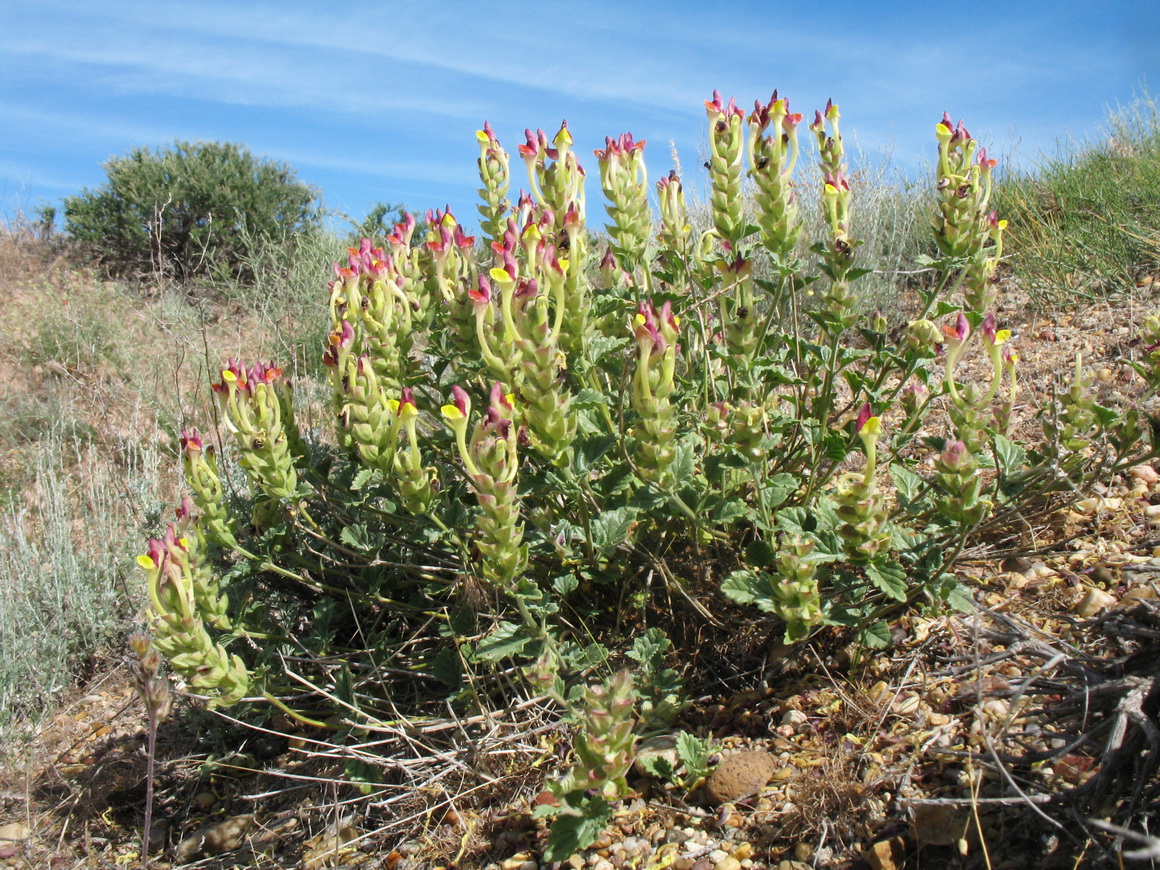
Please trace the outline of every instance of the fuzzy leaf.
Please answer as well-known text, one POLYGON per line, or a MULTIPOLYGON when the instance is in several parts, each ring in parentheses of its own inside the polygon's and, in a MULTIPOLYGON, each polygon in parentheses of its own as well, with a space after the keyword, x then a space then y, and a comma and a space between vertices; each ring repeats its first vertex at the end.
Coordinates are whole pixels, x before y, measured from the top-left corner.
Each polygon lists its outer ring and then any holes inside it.
POLYGON ((891 598, 897 601, 905 601, 907 596, 906 572, 902 565, 893 560, 871 561, 866 567, 867 576, 875 586, 891 598))
POLYGON ((443 649, 435 657, 432 664, 432 676, 440 682, 453 689, 460 689, 464 686, 461 660, 457 652, 451 649, 443 649))
POLYGON ((889 465, 889 473, 897 489, 900 502, 904 502, 904 506, 913 505, 925 484, 924 480, 919 475, 899 463, 889 465))
POLYGON ((507 622, 502 622, 494 631, 477 645, 473 658, 479 661, 492 662, 520 654, 532 639, 520 634, 521 626, 507 622))
POLYGON ((732 572, 721 584, 721 591, 730 599, 741 604, 751 604, 756 602, 760 599, 768 599, 769 595, 767 590, 768 582, 764 577, 749 569, 740 569, 732 572))
POLYGON ((1024 465, 1026 461, 1026 450, 1021 446, 1015 443, 1005 436, 1000 434, 996 434, 993 441, 995 457, 1001 470, 1007 475, 1024 465))
POLYGON ((563 597, 575 590, 580 583, 574 574, 564 574, 556 577, 552 580, 552 585, 557 594, 563 597))
POLYGON ((892 633, 888 624, 883 622, 877 622, 863 628, 859 633, 859 640, 870 649, 886 649, 890 647, 893 641, 892 633))
POLYGON ((709 746, 708 741, 697 737, 687 732, 683 731, 678 734, 676 741, 676 747, 678 755, 690 775, 702 774, 706 769, 709 753, 709 746))
POLYGON ((763 481, 762 486, 766 506, 770 508, 777 508, 793 493, 797 490, 799 483, 798 478, 794 475, 783 471, 770 476, 763 481))
POLYGON ((638 763, 642 766, 649 775, 657 779, 668 781, 673 779, 675 772, 670 759, 660 754, 651 754, 647 755, 643 755, 638 759, 638 763))
POLYGON ((670 640, 660 628, 651 628, 635 639, 632 649, 625 654, 639 663, 647 669, 654 670, 663 666, 665 656, 672 645, 670 640))
POLYGON ((576 808, 580 814, 576 815, 570 814, 558 816, 552 825, 544 854, 544 860, 548 862, 565 862, 577 853, 595 842, 612 817, 612 807, 603 798, 584 795, 578 798, 567 801, 570 806, 576 808))
POLYGON ((627 540, 628 532, 636 518, 636 512, 626 507, 622 507, 602 512, 591 521, 592 544, 597 550, 602 552, 610 550, 627 540))

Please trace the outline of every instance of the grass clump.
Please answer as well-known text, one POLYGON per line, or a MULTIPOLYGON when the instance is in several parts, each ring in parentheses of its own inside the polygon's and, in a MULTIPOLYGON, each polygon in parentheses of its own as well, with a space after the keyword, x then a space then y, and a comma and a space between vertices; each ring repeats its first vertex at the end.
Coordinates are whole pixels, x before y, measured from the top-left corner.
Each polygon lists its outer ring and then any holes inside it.
POLYGON ((1009 215, 1012 225, 1010 264, 1038 292, 1046 292, 1048 300, 1065 301, 1071 297, 1092 299, 1130 287, 1160 271, 1160 110, 1154 97, 1146 94, 1110 113, 1105 133, 1093 141, 1063 147, 1034 171, 1009 175, 997 188, 997 208, 1009 215))
POLYGON ((63 427, 51 427, 37 445, 32 490, 27 504, 12 503, 0 510, 0 692, 0 734, 19 725, 34 725, 38 717, 63 691, 91 672, 95 656, 118 641, 125 629, 127 613, 134 613, 142 602, 136 587, 127 581, 133 563, 129 555, 138 530, 158 521, 162 502, 156 470, 162 460, 154 448, 134 443, 123 445, 112 463, 99 447, 79 441, 63 427))

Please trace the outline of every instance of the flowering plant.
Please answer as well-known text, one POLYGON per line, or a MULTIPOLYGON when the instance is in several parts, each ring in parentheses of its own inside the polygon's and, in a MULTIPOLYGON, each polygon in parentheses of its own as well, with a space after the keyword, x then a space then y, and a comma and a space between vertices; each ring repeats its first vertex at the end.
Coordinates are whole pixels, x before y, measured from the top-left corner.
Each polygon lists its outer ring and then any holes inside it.
MULTIPOLYGON (((532 688, 555 702, 575 726, 575 767, 559 786, 555 855, 597 833, 609 801, 622 797, 635 734, 678 712, 676 674, 661 664, 668 643, 647 632, 650 654, 629 654, 625 626, 654 619, 753 620, 762 612, 791 641, 846 628, 863 645, 886 646, 891 615, 908 605, 970 606, 953 564, 968 541, 1009 521, 1030 502, 1053 504, 1093 467, 1121 466, 1155 454, 1155 436, 1137 415, 1112 416, 1094 402, 1083 370, 1039 419, 1065 453, 1064 461, 1011 440, 1018 395, 1016 339, 995 315, 1004 224, 989 208, 993 162, 948 115, 936 127, 939 155, 934 226, 941 258, 908 327, 895 332, 858 297, 857 199, 832 101, 810 123, 821 169, 811 183, 796 180, 801 118, 777 92, 748 115, 716 92, 705 105, 710 125, 708 218, 699 226, 675 171, 656 183, 659 218, 651 212, 644 142, 624 133, 594 152, 607 205, 606 244, 587 226, 583 168, 570 130, 527 132, 519 147, 531 191, 512 198, 509 156, 488 124, 479 132, 480 232, 471 236, 448 210, 428 213, 424 233, 409 215, 382 240, 351 247, 329 286, 329 334, 323 351, 336 430, 332 436, 299 433, 283 369, 229 361, 215 386, 230 447, 218 455, 196 428, 182 434, 183 467, 191 497, 178 522, 139 559, 149 586, 155 646, 190 685, 223 705, 257 694, 294 716, 325 724, 315 711, 337 702, 347 732, 395 721, 403 695, 414 698, 413 715, 447 699, 464 707, 507 698, 514 659, 532 688), (825 235, 805 249, 799 184, 818 189, 825 235), (708 601, 699 565, 720 579, 720 596, 708 601), (963 377, 972 356, 984 360, 982 378, 963 377), (250 639, 252 651, 225 651, 238 636, 250 639), (631 675, 622 658, 653 662, 631 675), (294 678, 287 676, 286 648, 296 651, 294 678), (245 473, 225 486, 231 465, 245 473)), ((1152 348, 1140 371, 1158 371, 1152 348)))

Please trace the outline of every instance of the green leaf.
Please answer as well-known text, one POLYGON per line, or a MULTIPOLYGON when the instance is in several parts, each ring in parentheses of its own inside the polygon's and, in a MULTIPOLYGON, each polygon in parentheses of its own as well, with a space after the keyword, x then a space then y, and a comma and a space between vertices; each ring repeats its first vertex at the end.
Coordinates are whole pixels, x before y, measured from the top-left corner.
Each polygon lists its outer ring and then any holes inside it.
POLYGON ((693 439, 686 439, 676 444, 674 458, 671 468, 672 473, 679 486, 691 480, 694 473, 695 463, 693 439))
POLYGON ((812 536, 816 542, 814 550, 807 559, 812 562, 820 564, 838 561, 844 558, 844 542, 832 526, 819 528, 812 536))
POLYGON ((871 649, 887 649, 892 645, 893 639, 889 624, 883 622, 876 622, 862 628, 858 635, 858 639, 862 644, 871 649))
POLYGON ((590 797, 580 792, 581 797, 573 798, 569 796, 567 802, 570 808, 575 808, 578 814, 560 814, 552 825, 543 857, 546 862, 565 862, 578 852, 591 846, 603 831, 612 817, 612 806, 600 797, 590 797))
POLYGON ((501 622, 491 634, 480 641, 475 650, 473 657, 476 661, 493 662, 519 655, 533 638, 521 634, 522 626, 507 622, 501 622))
POLYGON ((573 573, 556 576, 552 582, 553 589, 562 597, 566 596, 577 588, 580 583, 573 573))
POLYGON ((933 319, 937 319, 949 314, 956 313, 962 309, 960 305, 952 304, 944 299, 939 301, 932 316, 933 319))
POLYGON ((592 363, 598 363, 606 356, 614 353, 630 344, 630 340, 626 338, 614 337, 595 334, 588 337, 588 349, 592 363))
POLYGON ((914 472, 899 463, 890 464, 888 471, 897 489, 900 499, 909 504, 913 504, 925 485, 923 478, 914 472))
POLYGON ((817 526, 817 517, 801 505, 780 510, 777 514, 776 522, 777 528, 781 531, 800 534, 807 534, 813 532, 817 526))
POLYGON ((669 781, 674 778, 675 772, 671 760, 661 754, 646 754, 639 757, 638 762, 650 776, 660 780, 669 781))
POLYGON ((376 477, 377 470, 363 467, 357 472, 351 482, 350 486, 352 490, 357 491, 361 489, 376 477))
POLYGON ((636 661, 649 670, 654 670, 663 666, 664 658, 672 644, 664 631, 658 628, 651 628, 635 639, 631 650, 626 653, 628 657, 636 661))
POLYGON ((770 598, 769 581, 752 570, 740 569, 732 572, 722 581, 721 590, 729 599, 741 604, 752 604, 761 599, 766 599, 770 598))
POLYGON ((777 554, 775 549, 770 542, 764 539, 754 538, 746 548, 746 562, 751 565, 755 565, 761 567, 768 567, 772 565, 777 554))
POLYGON ((716 523, 726 525, 738 519, 750 516, 753 510, 740 498, 731 498, 720 502, 711 512, 712 520, 716 523))
POLYGON ((1005 474, 1023 466, 1026 461, 1026 450, 1002 434, 995 434, 993 441, 995 456, 1000 468, 1005 474))
MULTIPOLYGON (((607 648, 598 643, 592 643, 582 647, 574 642, 568 641, 559 644, 559 652, 562 660, 573 670, 582 671, 589 668, 602 666, 607 664, 609 656, 607 648)), ((578 689, 583 690, 583 685, 577 684, 578 689)))
POLYGON ((627 540, 628 531, 636 519, 636 511, 628 507, 621 507, 605 511, 593 518, 590 524, 592 538, 591 542, 594 547, 602 553, 612 549, 627 540))
POLYGON ((350 758, 345 763, 344 775, 347 780, 355 784, 359 791, 364 795, 369 795, 381 788, 380 780, 381 774, 378 768, 359 758, 350 758))
POLYGON ((777 508, 792 494, 798 489, 799 483, 797 476, 786 472, 780 472, 766 478, 761 485, 765 505, 769 508, 777 508))
POLYGON ((573 395, 571 404, 572 408, 579 409, 583 409, 594 408, 611 404, 611 398, 604 393, 590 388, 583 388, 573 395))
POLYGON ((906 579, 906 572, 902 565, 892 559, 873 561, 866 565, 866 572, 867 576, 875 586, 889 597, 897 601, 906 601, 908 590, 906 579))
POLYGON ((956 610, 962 614, 973 614, 974 610, 974 600, 971 596, 971 590, 963 585, 963 583, 956 582, 951 588, 944 600, 949 608, 956 610))
POLYGON ((353 524, 342 529, 340 536, 340 541, 350 547, 364 553, 376 553, 385 544, 385 537, 382 533, 371 534, 364 524, 353 524))
POLYGON ((706 771, 709 754, 709 741, 698 738, 688 732, 682 731, 676 737, 676 747, 678 755, 685 767, 687 773, 692 777, 697 777, 706 771))
POLYGON ((437 680, 452 689, 461 689, 463 685, 463 679, 462 662, 456 650, 444 648, 436 655, 432 663, 432 676, 437 680))

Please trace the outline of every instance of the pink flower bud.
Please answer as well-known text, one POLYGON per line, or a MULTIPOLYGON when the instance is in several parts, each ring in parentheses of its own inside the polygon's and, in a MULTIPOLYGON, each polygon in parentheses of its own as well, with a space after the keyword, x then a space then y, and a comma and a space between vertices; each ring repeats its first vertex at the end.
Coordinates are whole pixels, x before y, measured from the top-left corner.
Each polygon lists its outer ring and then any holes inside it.
POLYGON ((856 422, 856 432, 861 432, 868 420, 873 416, 870 404, 868 402, 863 404, 863 405, 859 412, 856 422))
POLYGON ((490 304, 492 296, 492 292, 490 282, 484 273, 478 276, 477 288, 468 289, 468 295, 476 307, 484 307, 490 304))
POLYGON ((980 326, 981 332, 989 343, 994 343, 996 338, 996 319, 993 312, 988 312, 980 326))
POLYGON ((466 417, 468 413, 470 405, 470 400, 468 394, 459 385, 452 385, 452 399, 454 407, 458 410, 461 416, 466 417))
POLYGON ((970 468, 970 453, 965 443, 960 440, 953 440, 947 443, 944 451, 940 458, 943 465, 950 471, 954 472, 970 468))
POLYGON ((182 430, 180 434, 180 445, 181 449, 184 453, 191 454, 203 451, 203 443, 201 435, 198 428, 194 427, 188 430, 182 430))

